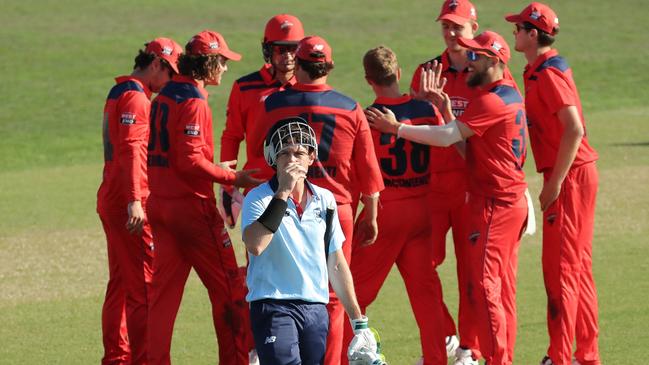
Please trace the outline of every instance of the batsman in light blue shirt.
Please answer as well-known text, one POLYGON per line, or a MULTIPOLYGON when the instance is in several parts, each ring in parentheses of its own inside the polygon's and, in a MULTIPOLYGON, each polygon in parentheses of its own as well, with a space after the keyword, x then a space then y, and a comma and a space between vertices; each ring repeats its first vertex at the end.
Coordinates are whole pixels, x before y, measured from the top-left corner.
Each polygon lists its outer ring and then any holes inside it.
POLYGON ((261 364, 321 364, 324 358, 329 319, 325 304, 329 301, 328 284, 330 283, 350 318, 355 335, 348 349, 349 360, 368 360, 367 364, 377 357, 377 345, 373 333, 369 330, 367 317, 362 314, 355 295, 351 273, 341 250, 344 237, 338 218, 333 193, 305 181, 308 168, 317 158, 317 145, 314 131, 303 118, 293 117, 278 121, 268 134, 264 144, 264 152, 267 162, 278 172, 271 180, 250 191, 245 198, 242 209, 242 228, 243 240, 250 255, 247 279, 249 291, 246 299, 250 302, 250 312, 255 344, 261 364))

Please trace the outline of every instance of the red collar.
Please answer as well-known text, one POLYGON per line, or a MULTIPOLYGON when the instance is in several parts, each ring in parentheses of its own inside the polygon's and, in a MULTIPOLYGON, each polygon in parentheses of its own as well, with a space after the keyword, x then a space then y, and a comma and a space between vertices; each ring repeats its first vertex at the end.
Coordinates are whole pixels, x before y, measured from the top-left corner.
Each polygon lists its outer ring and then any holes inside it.
POLYGON ((293 87, 294 90, 304 91, 311 92, 319 92, 332 90, 332 87, 326 84, 308 84, 296 83, 293 87))
POLYGON ((126 76, 120 76, 116 78, 115 79, 116 83, 119 84, 128 81, 133 81, 140 85, 143 89, 146 96, 150 99, 152 94, 151 90, 139 79, 133 76, 129 75, 124 75, 126 76))
POLYGON ((403 95, 399 97, 377 97, 375 101, 374 100, 374 104, 389 105, 396 105, 403 104, 411 100, 412 99, 410 95, 406 94, 403 95))
POLYGON ((529 64, 525 66, 524 76, 527 78, 531 73, 535 72, 538 67, 543 63, 549 59, 558 55, 558 51, 555 49, 550 49, 550 50, 538 56, 535 60, 531 65, 529 64))

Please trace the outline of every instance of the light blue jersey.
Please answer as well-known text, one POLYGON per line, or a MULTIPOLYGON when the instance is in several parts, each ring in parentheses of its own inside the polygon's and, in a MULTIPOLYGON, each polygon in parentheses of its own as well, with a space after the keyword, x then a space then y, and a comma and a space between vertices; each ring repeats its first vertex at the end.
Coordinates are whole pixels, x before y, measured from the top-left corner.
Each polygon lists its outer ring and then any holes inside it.
MULTIPOLYGON (((329 253, 340 250, 345 239, 338 217, 335 199, 331 192, 307 182, 312 194, 300 219, 292 200, 288 199, 288 208, 278 229, 267 248, 258 256, 249 255, 249 263, 247 275, 248 294, 246 298, 248 302, 264 299, 297 299, 312 302, 329 303, 328 277, 325 253, 324 235, 326 228, 326 211, 329 206, 334 208, 329 253)), ((262 215, 273 197, 274 191, 270 184, 276 184, 276 177, 274 179, 251 190, 245 197, 242 209, 242 232, 262 215)))

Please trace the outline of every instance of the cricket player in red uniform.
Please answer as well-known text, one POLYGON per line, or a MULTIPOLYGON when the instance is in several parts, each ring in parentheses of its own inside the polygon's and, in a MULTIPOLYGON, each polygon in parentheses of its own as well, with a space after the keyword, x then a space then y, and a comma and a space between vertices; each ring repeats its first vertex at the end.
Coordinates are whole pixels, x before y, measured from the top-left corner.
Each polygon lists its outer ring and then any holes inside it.
POLYGON ((152 283, 153 293, 149 307, 149 364, 169 364, 173 327, 189 272, 193 267, 208 291, 219 348, 219 363, 229 365, 247 365, 252 343, 245 293, 244 278, 237 265, 231 242, 222 220, 217 212, 213 184, 218 183, 249 187, 261 182, 251 177, 252 171, 235 172, 228 167, 233 161, 217 165, 213 163, 212 114, 207 100, 208 94, 204 85, 219 85, 228 60, 238 61, 242 56, 230 50, 224 38, 218 33, 207 30, 194 36, 187 44, 178 64, 180 73, 166 85, 152 103, 148 161, 151 196, 148 203, 151 224, 156 240, 156 256, 152 283))
POLYGON ((543 213, 543 252, 542 259, 545 285, 548 299, 547 316, 550 345, 546 356, 540 364, 546 365, 569 365, 573 354, 573 342, 576 341, 575 364, 599 365, 600 361, 598 346, 598 304, 592 269, 592 245, 595 203, 598 184, 598 176, 595 162, 599 157, 588 142, 585 131, 585 122, 579 95, 573 79, 571 68, 552 46, 559 29, 559 20, 554 11, 546 5, 535 2, 526 7, 520 14, 506 16, 507 21, 515 23, 515 49, 524 54, 528 63, 524 72, 525 100, 531 144, 538 172, 543 174, 544 180, 543 188, 539 198, 543 213))
MULTIPOLYGON (((299 116, 308 121, 315 131, 318 141, 318 160, 309 168, 308 177, 312 183, 332 191, 337 201, 339 218, 346 240, 343 245, 343 252, 348 262, 351 258, 351 244, 353 235, 362 244, 370 244, 375 241, 378 230, 376 220, 378 197, 379 193, 384 187, 379 167, 375 157, 371 133, 361 106, 354 100, 334 90, 326 83, 328 74, 333 68, 332 49, 325 40, 315 35, 301 39, 296 52, 297 64, 295 75, 298 82, 291 88, 271 94, 264 102, 264 112, 254 125, 254 132, 250 137, 250 142, 257 146, 262 146, 267 132, 277 120, 292 116, 299 116), (362 194, 361 199, 364 205, 364 212, 354 225, 354 217, 352 213, 352 184, 356 185, 362 194), (351 174, 354 169, 354 182, 351 174)), ((343 350, 344 309, 335 294, 330 290, 331 297, 328 307, 330 321, 325 364, 330 365, 340 364, 341 357, 347 358, 343 350)))
POLYGON ((158 38, 146 44, 135 59, 134 71, 130 75, 116 78, 116 84, 109 92, 104 109, 103 126, 104 163, 103 179, 97 195, 97 209, 106 235, 109 269, 109 278, 102 313, 102 326, 104 350, 103 364, 146 364, 147 350, 147 293, 150 280, 153 251, 153 242, 145 211, 145 203, 149 194, 146 164, 147 153, 146 146, 149 136, 149 117, 151 92, 158 92, 177 70, 177 60, 183 48, 169 38, 158 38))
MULTIPOLYGON (((430 223, 431 207, 429 196, 431 179, 431 156, 441 149, 395 137, 391 134, 372 131, 376 158, 380 166, 385 188, 380 197, 380 208, 377 219, 380 229, 376 242, 368 246, 353 244, 351 270, 357 297, 363 313, 375 299, 392 267, 396 263, 404 281, 414 315, 419 328, 424 365, 447 365, 447 360, 441 283, 434 263, 434 248, 431 243, 432 227, 430 223)), ((369 50, 365 55, 363 61, 366 79, 377 97, 371 107, 379 110, 390 109, 400 123, 412 125, 436 125, 444 124, 438 111, 427 101, 415 100, 411 96, 401 94, 399 88, 401 72, 396 56, 391 49, 382 46, 369 50)), ((354 336, 351 326, 345 326, 345 343, 354 336)))
MULTIPOLYGON (((439 146, 447 146, 466 139, 466 154, 469 198, 468 203, 469 212, 466 239, 469 277, 469 306, 476 323, 481 354, 489 365, 512 364, 516 330, 516 305, 515 300, 517 261, 517 253, 527 214, 523 166, 526 154, 526 124, 523 100, 513 82, 504 78, 505 67, 510 57, 509 49, 502 36, 487 30, 473 39, 458 38, 458 43, 467 49, 469 63, 467 84, 478 89, 478 95, 471 100, 461 116, 443 126, 411 126, 397 122, 393 113, 372 109, 367 110, 368 122, 379 130, 421 143, 439 146)), ((440 82, 438 70, 426 70, 422 90, 443 112, 445 120, 453 119, 450 98, 442 90, 444 82, 440 82)))
MULTIPOLYGON (((221 161, 230 161, 238 158, 240 144, 245 138, 246 142, 246 162, 243 169, 260 169, 258 176, 268 179, 273 174, 272 170, 268 166, 263 155, 263 145, 252 145, 249 140, 252 125, 263 108, 263 102, 268 95, 295 84, 295 52, 298 42, 305 36, 302 24, 297 17, 287 14, 280 14, 271 18, 266 24, 262 46, 262 51, 265 62, 261 69, 238 79, 233 83, 228 103, 226 124, 221 137, 221 150, 220 155, 221 161)), ((221 203, 223 207, 220 211, 226 223, 232 227, 236 224, 236 211, 232 211, 233 198, 235 193, 232 186, 224 186, 221 192, 221 203)))

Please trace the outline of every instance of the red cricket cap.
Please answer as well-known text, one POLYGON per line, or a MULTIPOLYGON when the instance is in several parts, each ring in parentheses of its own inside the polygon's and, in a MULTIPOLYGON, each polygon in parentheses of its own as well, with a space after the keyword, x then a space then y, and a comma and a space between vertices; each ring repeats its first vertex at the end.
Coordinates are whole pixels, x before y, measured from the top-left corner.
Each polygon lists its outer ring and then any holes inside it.
POLYGON ((476 10, 474 6, 470 1, 466 0, 445 0, 440 11, 440 15, 438 16, 437 21, 444 20, 448 20, 452 22, 460 25, 465 23, 471 20, 477 20, 477 14, 476 10))
POLYGON ((316 36, 309 36, 304 38, 298 43, 298 47, 296 53, 297 58, 307 61, 316 62, 333 62, 332 55, 332 50, 328 43, 323 38, 316 36))
POLYGON ((548 6, 544 4, 536 2, 533 2, 523 9, 520 14, 510 14, 505 17, 508 22, 519 23, 529 22, 539 29, 552 35, 556 34, 559 28, 559 20, 555 12, 548 6))
POLYGON ((168 63, 175 73, 179 73, 177 64, 179 56, 183 53, 182 47, 177 43, 170 38, 157 38, 150 42, 145 44, 145 52, 154 54, 168 62, 168 63))
POLYGON ((485 31, 472 39, 464 38, 458 38, 458 44, 477 53, 484 54, 490 56, 497 56, 503 63, 507 64, 510 58, 510 50, 508 45, 502 36, 492 31, 485 31))
POLYGON ((230 60, 239 61, 242 57, 241 55, 230 50, 225 40, 221 34, 210 30, 204 30, 190 39, 186 46, 187 53, 193 55, 206 55, 215 54, 220 55, 230 60))
POLYGON ((264 43, 283 44, 297 44, 300 40, 304 38, 304 32, 302 22, 296 17, 289 14, 281 14, 273 17, 267 22, 264 33, 264 43))

